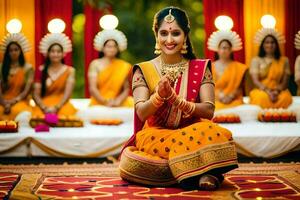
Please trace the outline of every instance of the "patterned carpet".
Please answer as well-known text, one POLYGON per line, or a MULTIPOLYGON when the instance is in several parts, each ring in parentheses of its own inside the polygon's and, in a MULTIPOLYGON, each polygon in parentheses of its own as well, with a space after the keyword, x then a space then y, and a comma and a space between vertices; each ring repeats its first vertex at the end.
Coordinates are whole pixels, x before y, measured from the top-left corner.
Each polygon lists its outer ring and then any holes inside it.
POLYGON ((239 168, 225 175, 225 181, 219 190, 214 192, 200 191, 185 191, 179 188, 174 187, 170 188, 151 188, 126 182, 119 178, 117 164, 102 164, 40 165, 0 165, 0 199, 6 198, 15 199, 80 199, 84 200, 113 199, 158 199, 181 199, 200 199, 254 199, 258 200, 263 199, 300 199, 300 163, 282 164, 240 164, 239 168))

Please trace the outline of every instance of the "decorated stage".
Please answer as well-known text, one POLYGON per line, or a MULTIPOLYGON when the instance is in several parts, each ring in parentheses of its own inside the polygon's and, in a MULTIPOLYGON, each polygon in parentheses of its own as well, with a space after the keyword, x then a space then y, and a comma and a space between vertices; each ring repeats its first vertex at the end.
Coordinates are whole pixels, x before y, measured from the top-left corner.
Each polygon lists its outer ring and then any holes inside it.
POLYGON ((117 164, 100 164, 44 165, 21 165, 17 166, 13 165, 0 165, 0 198, 9 197, 12 199, 83 199, 87 200, 106 199, 179 199, 196 199, 200 200, 221 199, 237 199, 300 199, 300 163, 288 164, 240 164, 239 168, 225 175, 225 180, 220 189, 214 192, 202 191, 184 191, 176 186, 165 188, 149 187, 126 182, 119 177, 118 171, 117 164))
MULTIPOLYGON (((51 128, 49 132, 44 132, 36 133, 28 124, 30 116, 29 113, 23 113, 18 117, 20 128, 18 133, 2 133, 0 136, 0 156, 47 156, 70 157, 104 157, 117 154, 120 152, 121 147, 124 143, 131 135, 133 131, 133 110, 129 108, 110 108, 102 107, 88 108, 88 99, 76 99, 71 101, 79 110, 77 115, 84 120, 84 127, 78 128, 51 128), (92 125, 89 120, 99 118, 106 119, 116 118, 120 119, 124 122, 117 126, 92 125)), ((262 123, 257 121, 257 115, 261 108, 251 105, 245 105, 234 108, 216 112, 216 114, 225 113, 234 113, 240 116, 242 123, 234 124, 221 124, 225 127, 232 131, 237 147, 239 153, 251 157, 260 157, 269 158, 279 156, 291 151, 300 150, 300 97, 294 97, 294 103, 289 109, 298 113, 298 123, 262 123)))

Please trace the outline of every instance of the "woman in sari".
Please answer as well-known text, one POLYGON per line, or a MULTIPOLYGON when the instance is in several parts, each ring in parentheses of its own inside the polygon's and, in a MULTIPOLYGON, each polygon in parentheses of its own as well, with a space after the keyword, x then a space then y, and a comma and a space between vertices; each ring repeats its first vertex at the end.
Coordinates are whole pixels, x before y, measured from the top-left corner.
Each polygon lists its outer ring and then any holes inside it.
POLYGON ((69 100, 71 96, 74 87, 75 81, 75 69, 70 66, 65 65, 63 58, 66 53, 71 51, 71 43, 69 39, 64 34, 60 33, 46 35, 42 40, 40 44, 40 50, 42 54, 46 57, 44 65, 40 66, 36 74, 36 79, 34 84, 34 88, 33 97, 37 106, 33 109, 33 116, 42 116, 47 113, 53 113, 64 116, 75 115, 76 110, 69 100))
POLYGON ((31 89, 33 81, 33 76, 34 72, 32 66, 25 61, 24 52, 29 51, 29 45, 27 39, 20 33, 16 33, 12 34, 8 34, 1 45, 1 49, 5 51, 4 56, 3 62, 0 66, 0 120, 14 120, 17 115, 23 111, 27 111, 31 112, 31 108, 29 104, 28 95, 31 89))
POLYGON ((251 91, 249 95, 250 97, 250 103, 257 105, 263 108, 287 108, 292 102, 292 98, 291 94, 287 88, 290 74, 291 74, 289 65, 288 58, 281 55, 279 47, 279 42, 283 42, 281 39, 276 37, 279 33, 275 34, 275 30, 271 29, 266 30, 264 35, 264 29, 261 29, 261 33, 256 35, 256 41, 262 41, 258 44, 260 44, 258 56, 252 59, 250 69, 250 74, 253 82, 256 88, 251 91))
POLYGON ((242 43, 240 38, 238 34, 230 30, 220 30, 211 34, 211 35, 208 41, 208 49, 216 52, 215 57, 215 61, 212 66, 212 73, 215 83, 216 109, 216 110, 221 109, 234 107, 243 104, 243 83, 245 73, 247 69, 246 65, 236 61, 234 61, 233 52, 242 49, 242 43))
POLYGON ((173 7, 167 7, 156 14, 154 18, 153 29, 156 39, 155 54, 161 54, 152 60, 135 65, 133 69, 133 81, 132 86, 135 105, 135 133, 126 144, 121 154, 120 167, 120 174, 123 179, 138 183, 159 186, 166 186, 179 183, 184 189, 192 189, 215 190, 223 180, 222 174, 237 167, 237 157, 231 132, 210 121, 214 113, 214 87, 209 60, 200 60, 195 57, 188 34, 190 30, 188 17, 183 10, 173 7))
POLYGON ((131 65, 127 62, 118 58, 118 55, 127 48, 127 40, 124 34, 121 31, 113 29, 115 30, 103 30, 97 34, 94 40, 94 45, 95 49, 99 51, 99 58, 92 61, 89 67, 89 71, 88 75, 89 81, 89 88, 91 96, 91 100, 90 105, 103 105, 113 107, 117 107, 121 106, 128 107, 133 107, 133 98, 129 96, 130 89, 129 86, 128 76, 131 69, 131 65))

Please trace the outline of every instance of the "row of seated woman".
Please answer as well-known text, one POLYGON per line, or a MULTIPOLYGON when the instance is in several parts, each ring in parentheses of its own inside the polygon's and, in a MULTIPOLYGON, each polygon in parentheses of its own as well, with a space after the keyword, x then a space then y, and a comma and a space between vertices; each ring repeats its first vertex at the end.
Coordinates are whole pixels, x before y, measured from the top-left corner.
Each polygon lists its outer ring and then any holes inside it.
MULTIPOLYGON (((14 119, 19 112, 24 111, 29 111, 36 115, 40 115, 44 113, 56 113, 59 115, 73 115, 77 112, 73 105, 69 102, 75 83, 75 72, 74 68, 63 64, 63 52, 62 48, 59 44, 55 44, 49 47, 47 56, 43 65, 37 68, 35 72, 33 67, 29 64, 25 62, 24 56, 21 49, 17 43, 11 43, 8 47, 2 64, 0 70, 1 83, 0 98, 0 119, 14 119), (35 106, 30 106, 29 101, 31 96, 35 102, 35 106)), ((216 54, 216 60, 212 65, 211 72, 204 75, 213 77, 215 83, 216 109, 231 108, 243 104, 243 99, 245 84, 245 77, 249 74, 252 82, 255 88, 249 92, 250 100, 250 104, 258 105, 263 108, 287 108, 292 102, 292 96, 287 87, 290 74, 291 74, 288 59, 280 54, 279 48, 275 38, 267 36, 261 45, 259 55, 252 60, 250 68, 243 64, 233 60, 233 55, 231 49, 231 43, 226 40, 222 41, 219 46, 219 50, 216 54)), ((113 107, 124 106, 133 107, 133 100, 130 96, 129 76, 131 69, 131 65, 123 60, 116 58, 116 54, 109 55, 109 52, 91 62, 88 75, 89 79, 89 85, 91 96, 90 105, 101 105, 113 107)), ((117 49, 117 42, 110 40, 105 43, 104 48, 109 45, 113 46, 117 49)))
POLYGON ((217 61, 213 63, 212 73, 215 81, 216 97, 216 109, 229 108, 243 104, 242 98, 245 93, 246 88, 255 87, 249 92, 250 104, 258 105, 263 108, 287 108, 292 102, 292 96, 288 88, 288 83, 291 73, 288 58, 280 55, 278 43, 275 38, 271 36, 267 36, 260 46, 258 56, 253 58, 249 70, 247 66, 239 62, 233 60, 233 55, 231 50, 231 43, 226 40, 222 41, 219 46, 219 50, 216 55, 217 61))
MULTIPOLYGON (((65 65, 63 59, 63 52, 62 48, 59 44, 55 44, 50 47, 44 64, 35 70, 30 64, 26 63, 21 49, 17 43, 11 43, 8 48, 4 61, 0 68, 1 72, 0 79, 1 88, 0 93, 0 116, 1 120, 9 120, 14 119, 20 112, 25 111, 32 112, 32 115, 41 115, 44 113, 56 113, 59 115, 72 115, 76 114, 77 109, 69 102, 75 83, 75 68, 65 65), (31 97, 34 101, 35 105, 29 104, 31 97)), ((128 75, 131 68, 131 64, 119 59, 111 59, 103 58, 95 60, 91 63, 89 72, 90 90, 92 95, 90 105, 123 106, 133 107, 133 99, 129 95, 129 88, 128 75)))

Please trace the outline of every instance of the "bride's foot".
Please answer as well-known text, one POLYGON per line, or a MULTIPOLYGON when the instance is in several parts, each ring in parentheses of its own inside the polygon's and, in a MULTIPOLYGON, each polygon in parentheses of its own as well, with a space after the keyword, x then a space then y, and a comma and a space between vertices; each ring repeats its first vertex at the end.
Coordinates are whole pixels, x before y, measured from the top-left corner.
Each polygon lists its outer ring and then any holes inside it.
POLYGON ((201 176, 199 180, 199 186, 200 190, 204 190, 211 191, 216 190, 219 186, 220 184, 218 178, 217 178, 214 176, 208 174, 204 174, 206 175, 201 176))

